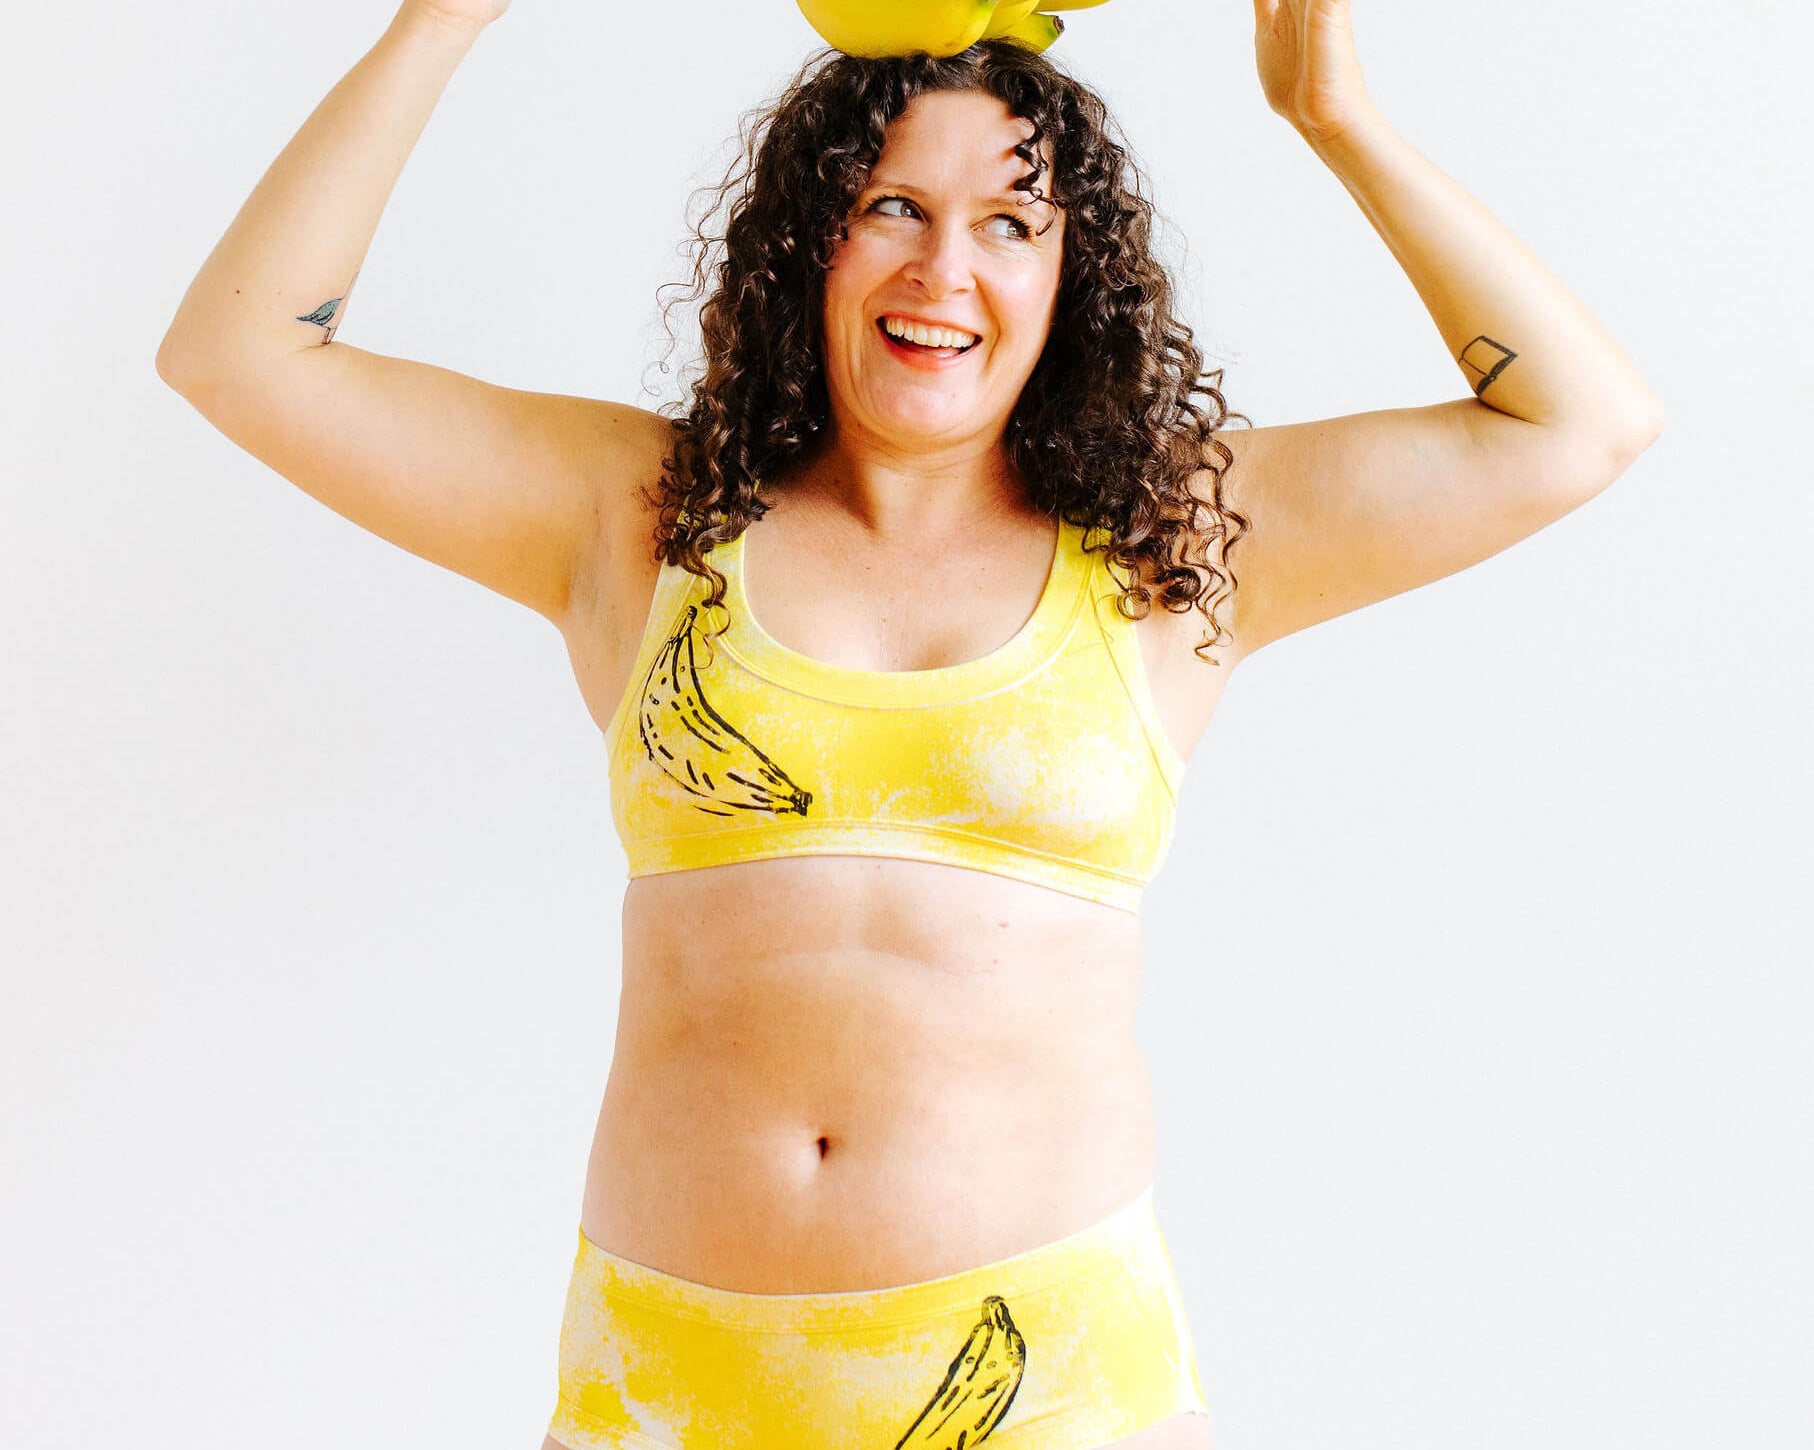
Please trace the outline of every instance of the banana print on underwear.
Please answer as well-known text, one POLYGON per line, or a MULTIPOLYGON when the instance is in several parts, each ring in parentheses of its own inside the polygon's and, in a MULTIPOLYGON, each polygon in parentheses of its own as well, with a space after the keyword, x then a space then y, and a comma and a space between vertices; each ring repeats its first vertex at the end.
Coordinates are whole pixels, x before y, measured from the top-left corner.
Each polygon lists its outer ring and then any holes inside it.
POLYGON ((1004 1417, 1021 1382, 1026 1360, 1026 1346, 1002 1297, 991 1295, 983 1301, 981 1316, 929 1402, 892 1450, 965 1450, 983 1440, 1004 1417))
POLYGON ((689 604, 681 624, 655 658, 643 684, 639 709, 640 737, 651 762, 691 794, 716 804, 692 803, 704 812, 730 818, 737 810, 806 816, 813 794, 797 785, 779 765, 721 716, 706 699, 696 670, 694 625, 699 606, 689 604))

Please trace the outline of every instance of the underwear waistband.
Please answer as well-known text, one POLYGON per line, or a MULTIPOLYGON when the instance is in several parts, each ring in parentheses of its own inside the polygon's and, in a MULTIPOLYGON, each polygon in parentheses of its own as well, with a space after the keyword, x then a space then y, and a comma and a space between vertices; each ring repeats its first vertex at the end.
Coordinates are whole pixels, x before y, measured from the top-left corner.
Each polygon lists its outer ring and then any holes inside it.
POLYGON ((1010 1290, 1023 1296, 1059 1282, 1074 1284, 1103 1274, 1118 1279, 1131 1270, 1140 1273, 1140 1258, 1165 1254, 1153 1206, 1152 1182, 1138 1196, 1093 1225, 1002 1260, 924 1281, 875 1289, 784 1294, 749 1293, 705 1285, 614 1255, 579 1232, 574 1276, 588 1292, 639 1304, 668 1316, 740 1328, 798 1333, 818 1328, 841 1331, 862 1325, 892 1324, 974 1308, 981 1297, 1010 1290))

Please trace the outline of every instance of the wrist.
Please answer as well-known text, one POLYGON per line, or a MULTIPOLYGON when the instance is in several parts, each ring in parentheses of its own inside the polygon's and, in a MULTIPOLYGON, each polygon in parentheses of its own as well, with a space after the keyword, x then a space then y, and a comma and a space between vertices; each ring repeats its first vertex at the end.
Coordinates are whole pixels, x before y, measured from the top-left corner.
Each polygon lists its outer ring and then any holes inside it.
POLYGON ((403 28, 443 40, 462 48, 471 46, 489 23, 447 13, 431 0, 405 0, 393 23, 393 28, 403 28))
POLYGON ((1369 107, 1356 112, 1342 127, 1317 130, 1306 127, 1298 128, 1306 143, 1334 176, 1366 207, 1357 186, 1362 179, 1376 173, 1383 160, 1404 144, 1380 113, 1369 107))
POLYGON ((1335 158, 1382 129, 1389 129, 1383 115, 1371 101, 1364 100, 1348 108, 1341 120, 1314 125, 1306 121, 1293 121, 1293 126, 1308 145, 1326 160, 1335 158))

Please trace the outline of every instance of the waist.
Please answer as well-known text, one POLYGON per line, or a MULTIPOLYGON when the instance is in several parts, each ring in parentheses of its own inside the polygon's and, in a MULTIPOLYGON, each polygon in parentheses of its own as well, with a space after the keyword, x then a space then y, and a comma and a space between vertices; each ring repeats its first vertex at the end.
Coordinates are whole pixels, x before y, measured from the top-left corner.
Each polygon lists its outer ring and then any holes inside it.
POLYGON ((1153 1174, 1151 1081, 1132 1029, 1139 955, 1125 914, 1083 903, 1053 920, 1052 892, 981 887, 951 871, 938 901, 900 899, 902 864, 830 858, 787 866, 789 890, 755 866, 734 867, 713 889, 689 891, 686 909, 666 899, 661 877, 631 883, 617 1040, 587 1180, 582 1226, 595 1243, 626 1258, 695 1281, 766 1294, 915 1282, 1055 1239, 1134 1197, 1153 1174), (890 886, 867 892, 850 875, 888 867, 890 886))
POLYGON ((842 1111, 826 1099, 820 1112, 779 1111, 768 1104, 792 1093, 785 1083, 771 1090, 722 1073, 612 1071, 589 1164, 580 1228, 593 1243, 628 1260, 693 1282, 747 1294, 850 1292, 937 1279, 1062 1238, 1134 1198, 1154 1174, 1154 1130, 1149 1078, 1136 1053, 1131 1066, 1112 1077, 1099 1073, 1055 1087, 1060 1073, 1005 1073, 999 1063, 882 1077, 880 1087, 865 1086, 842 1111))

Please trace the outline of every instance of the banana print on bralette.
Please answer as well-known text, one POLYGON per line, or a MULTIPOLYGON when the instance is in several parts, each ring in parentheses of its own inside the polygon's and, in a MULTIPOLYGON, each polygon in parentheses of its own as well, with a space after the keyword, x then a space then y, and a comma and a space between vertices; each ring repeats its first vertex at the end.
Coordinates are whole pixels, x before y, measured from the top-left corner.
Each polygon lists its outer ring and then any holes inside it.
POLYGON ((692 803, 700 810, 728 818, 737 810, 807 816, 812 794, 796 785, 781 768, 718 713, 705 698, 696 670, 693 627, 699 606, 689 604, 680 625, 655 658, 643 684, 639 708, 640 736, 651 762, 690 793, 715 804, 692 803))
POLYGON ((992 1295, 983 1301, 982 1314, 931 1400, 892 1450, 965 1450, 983 1440, 1005 1416, 1021 1381, 1026 1361, 1025 1341, 1013 1321, 1003 1297, 992 1295))

